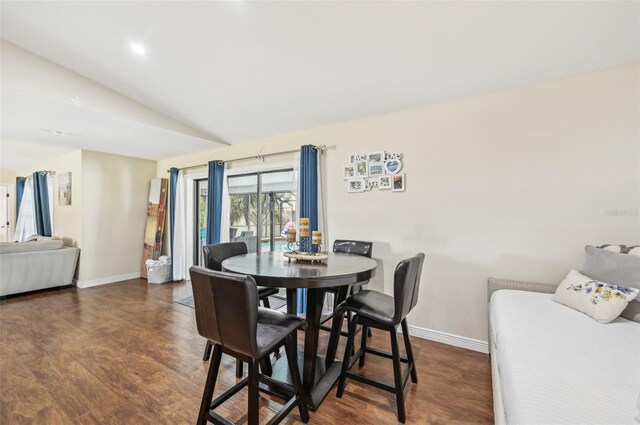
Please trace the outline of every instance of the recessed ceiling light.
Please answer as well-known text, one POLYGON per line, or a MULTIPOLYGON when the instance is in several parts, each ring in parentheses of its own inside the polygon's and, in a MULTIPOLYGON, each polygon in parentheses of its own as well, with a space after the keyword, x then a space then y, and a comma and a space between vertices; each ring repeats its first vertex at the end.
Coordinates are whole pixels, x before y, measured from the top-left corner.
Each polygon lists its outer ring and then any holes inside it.
POLYGON ((131 50, 136 54, 141 56, 146 54, 146 50, 144 46, 141 44, 136 42, 132 42, 130 45, 131 50))
POLYGON ((43 129, 43 131, 50 133, 54 135, 60 136, 64 136, 67 134, 61 131, 50 129, 43 129))

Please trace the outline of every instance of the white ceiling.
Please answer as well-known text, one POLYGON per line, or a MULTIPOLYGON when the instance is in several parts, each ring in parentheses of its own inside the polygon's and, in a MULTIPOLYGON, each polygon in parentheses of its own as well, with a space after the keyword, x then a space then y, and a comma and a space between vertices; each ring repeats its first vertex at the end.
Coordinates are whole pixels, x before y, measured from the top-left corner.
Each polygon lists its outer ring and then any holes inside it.
MULTIPOLYGON (((196 129, 232 143, 403 109, 575 74, 640 60, 640 2, 630 2, 191 2, 2 2, 1 37, 85 76, 196 129), (136 57, 128 47, 133 40, 141 43, 149 50, 146 57, 136 57)), ((132 144, 132 155, 155 158, 147 143, 158 135, 128 128, 125 122, 104 122, 98 117, 86 117, 73 133, 92 135, 91 126, 106 126, 121 134, 111 140, 138 140, 139 150, 132 144)), ((32 134, 11 134, 11 138, 37 142, 36 130, 44 125, 34 120, 32 134)), ((175 147, 176 154, 203 150, 202 146, 186 143, 175 147)), ((2 125, 11 128, 12 115, 3 110, 2 125)), ((34 108, 35 119, 47 114, 46 105, 34 108)), ((102 140, 87 138, 83 143, 101 144, 102 140)), ((61 114, 60 121, 74 116, 61 114)))

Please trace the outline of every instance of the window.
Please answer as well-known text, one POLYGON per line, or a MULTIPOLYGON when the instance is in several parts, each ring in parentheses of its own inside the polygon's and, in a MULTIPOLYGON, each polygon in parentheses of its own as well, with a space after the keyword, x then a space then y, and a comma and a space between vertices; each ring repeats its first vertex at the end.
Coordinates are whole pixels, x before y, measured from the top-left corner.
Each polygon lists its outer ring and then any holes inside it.
MULTIPOLYGON (((247 173, 228 176, 229 210, 229 221, 228 236, 230 241, 242 241, 246 243, 250 253, 255 252, 259 249, 264 252, 273 251, 282 251, 286 249, 286 230, 295 227, 295 220, 297 208, 296 183, 294 179, 294 173, 292 169, 247 173)), ((196 216, 194 222, 197 243, 194 262, 203 266, 202 246, 206 244, 206 230, 207 179, 195 180, 196 187, 195 206, 196 216)))

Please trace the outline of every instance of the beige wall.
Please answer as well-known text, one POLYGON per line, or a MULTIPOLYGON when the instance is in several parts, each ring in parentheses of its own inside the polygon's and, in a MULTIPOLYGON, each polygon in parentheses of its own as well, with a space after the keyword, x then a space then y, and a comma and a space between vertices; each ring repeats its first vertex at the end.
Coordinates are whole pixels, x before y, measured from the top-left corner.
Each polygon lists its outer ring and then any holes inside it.
POLYGON ((18 171, 6 169, 2 168, 4 169, 0 169, 0 184, 15 184, 15 180, 18 175, 19 175, 18 171))
POLYGON ((78 150, 42 162, 33 167, 22 171, 18 174, 25 177, 37 170, 55 170, 54 235, 62 238, 67 246, 75 246, 81 248, 80 260, 76 277, 80 288, 134 277, 140 272, 150 180, 156 175, 156 162, 84 150, 78 150), (57 203, 57 183, 59 174, 72 171, 72 206, 62 206, 57 203))
POLYGON ((66 246, 70 246, 81 247, 82 231, 82 185, 83 181, 82 176, 82 157, 83 153, 80 149, 41 162, 36 165, 24 170, 20 171, 19 175, 25 177, 31 175, 34 171, 47 170, 55 171, 54 179, 53 220, 53 235, 62 238, 66 246), (59 205, 57 194, 58 177, 61 173, 72 172, 72 204, 68 206, 59 205))
POLYGON ((119 276, 130 278, 135 274, 140 272, 150 184, 156 173, 156 162, 83 150, 83 194, 82 221, 83 241, 79 277, 80 282, 94 282, 119 276))
POLYGON ((640 203, 639 64, 634 64, 426 107, 402 111, 250 142, 222 149, 158 162, 158 176, 166 177, 167 167, 200 164, 214 158, 223 159, 256 154, 264 146, 264 152, 291 149, 307 143, 329 145, 325 158, 326 204, 330 238, 350 238, 374 241, 374 257, 379 260, 378 275, 371 286, 391 294, 393 269, 399 260, 422 250, 427 254, 419 302, 409 319, 412 325, 483 341, 487 339, 486 278, 491 276, 557 282, 572 268, 580 268, 584 244, 617 243, 636 244, 640 242, 640 203), (348 155, 380 150, 403 153, 407 192, 375 191, 348 195, 340 170, 348 155), (618 209, 625 213, 609 212, 618 209))

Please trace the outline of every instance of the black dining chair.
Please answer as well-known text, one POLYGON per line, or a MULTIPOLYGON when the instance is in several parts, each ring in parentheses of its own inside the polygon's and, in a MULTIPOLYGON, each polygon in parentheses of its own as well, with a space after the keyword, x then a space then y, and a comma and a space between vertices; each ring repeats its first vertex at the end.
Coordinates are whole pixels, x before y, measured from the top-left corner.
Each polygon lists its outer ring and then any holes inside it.
POLYGON ((418 382, 417 372, 410 340, 406 316, 417 304, 420 282, 425 256, 422 252, 408 259, 403 260, 397 265, 394 275, 394 297, 372 290, 363 290, 352 295, 339 305, 337 314, 341 315, 345 312, 352 312, 353 316, 349 323, 348 339, 337 390, 337 397, 341 398, 344 393, 346 378, 350 378, 396 394, 396 399, 398 420, 404 424, 406 417, 404 402, 404 390, 410 374, 413 384, 418 382), (394 382, 394 387, 348 371, 357 359, 360 367, 365 367, 365 356, 368 353, 393 360, 394 382), (365 330, 371 327, 388 331, 391 338, 391 354, 368 347, 364 329, 362 334, 361 346, 357 353, 352 355, 357 324, 362 325, 365 330), (397 325, 401 324, 407 358, 402 358, 399 351, 397 337, 397 325), (406 363, 407 367, 403 375, 401 371, 401 363, 406 363))
MULTIPOLYGON (((372 242, 352 240, 335 239, 333 246, 333 252, 338 253, 343 253, 363 256, 368 258, 372 258, 373 244, 372 242)), ((338 304, 338 295, 339 287, 331 287, 326 289, 326 292, 334 294, 334 313, 324 318, 320 328, 325 331, 331 332, 331 328, 323 325, 325 323, 333 318, 338 304)), ((360 291, 370 280, 365 281, 356 283, 349 288, 347 295, 360 291)), ((346 332, 341 331, 341 336, 347 336, 346 332)), ((368 331, 368 337, 372 336, 370 328, 368 331)), ((350 318, 350 314, 348 314, 348 318, 350 318)))
POLYGON ((259 417, 259 383, 263 382, 278 389, 290 398, 268 423, 276 424, 283 420, 293 408, 298 407, 301 420, 305 423, 309 421, 306 399, 303 393, 297 359, 297 330, 306 328, 306 322, 296 316, 258 306, 258 293, 255 280, 250 276, 214 271, 195 266, 189 269, 193 288, 197 328, 200 335, 213 342, 213 351, 197 422, 200 425, 204 425, 209 421, 215 424, 232 424, 213 410, 229 399, 244 387, 248 385, 248 425, 257 425, 259 417), (214 390, 223 352, 249 364, 248 376, 212 401, 214 390), (259 373, 259 363, 277 348, 284 345, 287 357, 292 386, 275 380, 259 373))
MULTIPOLYGON (((247 245, 243 242, 229 242, 207 245, 203 245, 203 250, 204 264, 205 268, 216 271, 222 271, 222 262, 228 258, 239 255, 248 254, 247 245)), ((266 287, 258 286, 258 296, 260 300, 265 308, 270 308, 269 297, 278 293, 278 289, 266 287)), ((207 341, 203 358, 204 362, 210 359, 213 344, 209 341, 207 341)), ((243 375, 243 362, 237 359, 236 364, 236 376, 240 379, 243 375)), ((270 373, 270 362, 265 362, 266 373, 270 373)))

